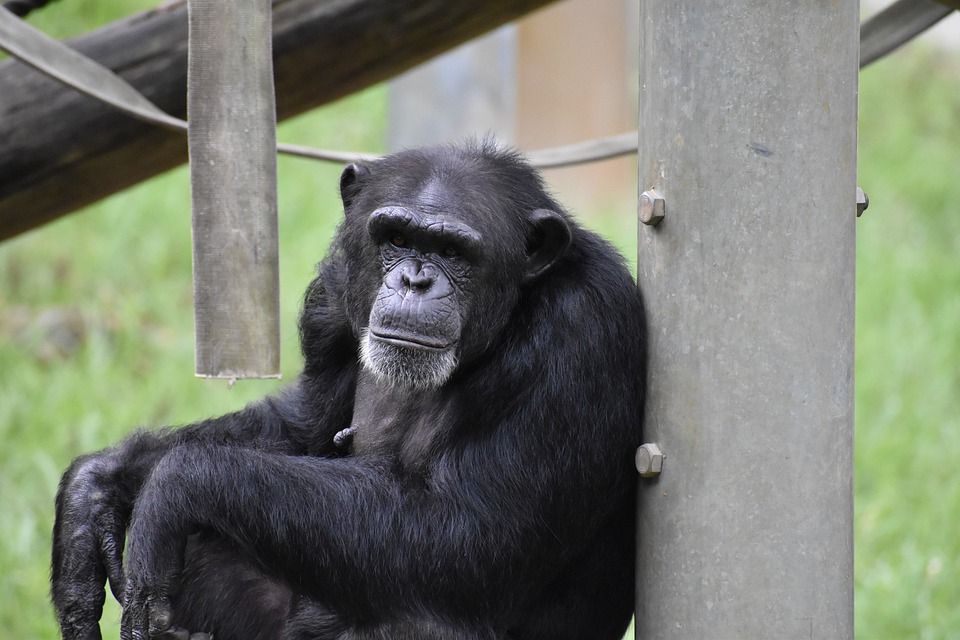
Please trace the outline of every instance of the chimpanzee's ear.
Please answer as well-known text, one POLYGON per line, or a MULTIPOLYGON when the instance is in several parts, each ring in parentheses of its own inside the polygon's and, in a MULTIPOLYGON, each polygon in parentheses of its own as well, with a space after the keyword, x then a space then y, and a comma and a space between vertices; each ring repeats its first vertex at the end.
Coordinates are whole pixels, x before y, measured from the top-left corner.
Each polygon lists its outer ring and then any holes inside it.
POLYGON ((353 200, 359 191, 359 181, 369 173, 369 169, 364 165, 357 163, 351 163, 344 168, 340 178, 340 191, 343 204, 345 210, 351 205, 353 200))
POLYGON ((565 219, 559 214, 553 211, 544 209, 537 209, 530 216, 530 221, 532 225, 527 241, 527 262, 524 282, 530 282, 547 272, 564 254, 570 245, 571 241, 571 234, 569 226, 565 219))

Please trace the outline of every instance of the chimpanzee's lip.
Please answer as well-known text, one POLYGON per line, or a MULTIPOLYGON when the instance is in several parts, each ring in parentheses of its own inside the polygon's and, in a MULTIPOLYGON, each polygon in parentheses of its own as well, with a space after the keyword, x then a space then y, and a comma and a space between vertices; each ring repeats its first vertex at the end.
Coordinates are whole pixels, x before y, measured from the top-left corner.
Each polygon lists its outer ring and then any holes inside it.
POLYGON ((400 347, 429 350, 443 351, 448 349, 452 346, 453 342, 441 342, 430 338, 392 331, 388 332, 381 330, 374 330, 370 329, 370 335, 381 341, 389 343, 400 347))

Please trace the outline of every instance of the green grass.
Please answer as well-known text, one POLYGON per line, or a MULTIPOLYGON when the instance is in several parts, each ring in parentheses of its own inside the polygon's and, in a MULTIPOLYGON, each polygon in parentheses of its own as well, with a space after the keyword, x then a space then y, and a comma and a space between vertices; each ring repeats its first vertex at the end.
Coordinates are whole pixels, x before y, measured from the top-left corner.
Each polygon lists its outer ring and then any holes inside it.
MULTIPOLYGON (((881 62, 862 74, 860 183, 871 196, 871 206, 858 223, 856 526, 857 636, 863 640, 960 638, 960 484, 955 477, 960 461, 960 72, 960 61, 943 62, 915 50, 881 62)), ((240 382, 231 390, 222 382, 194 380, 188 177, 181 168, 72 216, 0 246, 0 443, 0 638, 56 638, 47 591, 52 502, 59 475, 74 456, 116 442, 135 425, 178 424, 233 409, 280 386, 276 381, 240 382)), ((289 380, 299 368, 295 324, 300 297, 340 215, 336 191, 338 167, 294 159, 280 160, 281 284, 284 377, 289 380)), ((282 126, 280 139, 321 146, 373 150, 382 147, 386 94, 378 87, 282 126)), ((153 2, 57 3, 34 21, 59 37, 78 33, 153 2)), ((630 212, 598 222, 632 259, 635 247, 630 212)), ((104 637, 116 637, 117 607, 110 606, 104 637)))
POLYGON ((856 466, 856 618, 859 639, 960 639, 960 485, 957 474, 960 463, 960 90, 960 58, 942 61, 921 52, 880 62, 861 75, 860 183, 871 197, 871 205, 858 224, 856 466))

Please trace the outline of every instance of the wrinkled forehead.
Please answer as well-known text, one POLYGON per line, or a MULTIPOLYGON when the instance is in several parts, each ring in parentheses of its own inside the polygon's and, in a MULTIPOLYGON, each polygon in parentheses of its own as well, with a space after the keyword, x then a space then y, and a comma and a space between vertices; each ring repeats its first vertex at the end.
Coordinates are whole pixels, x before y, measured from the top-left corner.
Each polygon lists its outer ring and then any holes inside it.
POLYGON ((496 203, 490 198, 483 196, 482 186, 467 180, 460 180, 450 177, 433 176, 413 189, 404 204, 424 215, 434 217, 441 220, 455 218, 475 227, 482 208, 489 207, 494 211, 486 212, 488 217, 497 213, 496 203))
POLYGON ((513 199, 509 190, 490 172, 458 166, 426 166, 425 170, 400 172, 391 180, 387 181, 388 189, 380 195, 378 205, 393 205, 410 209, 422 215, 441 221, 459 221, 479 230, 484 229, 490 232, 483 235, 496 235, 496 230, 513 231, 522 230, 523 213, 513 199))

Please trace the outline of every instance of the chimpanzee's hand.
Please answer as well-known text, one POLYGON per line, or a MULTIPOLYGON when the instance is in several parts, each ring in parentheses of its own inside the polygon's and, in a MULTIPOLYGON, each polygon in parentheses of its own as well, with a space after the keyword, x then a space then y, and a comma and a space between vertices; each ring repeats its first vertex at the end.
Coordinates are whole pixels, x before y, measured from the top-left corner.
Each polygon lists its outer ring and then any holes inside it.
MULTIPOLYGON (((206 633, 193 633, 174 624, 170 590, 173 583, 169 578, 149 577, 149 571, 131 567, 124 600, 121 624, 121 640, 211 640, 212 636, 206 633)), ((133 558, 134 553, 131 549, 131 566, 135 562, 133 558)))
POLYGON ((194 637, 188 632, 174 625, 172 602, 182 572, 186 542, 192 528, 179 505, 186 489, 179 475, 181 466, 175 450, 159 463, 138 496, 130 524, 126 582, 121 623, 121 640, 174 639, 194 637))
POLYGON ((131 570, 123 605, 123 612, 121 622, 121 640, 143 640, 159 638, 190 638, 189 632, 174 626, 169 586, 160 584, 161 581, 140 576, 139 572, 131 570))
POLYGON ((122 557, 125 530, 130 514, 130 501, 117 479, 118 463, 114 454, 108 451, 81 458, 74 462, 64 475, 57 497, 52 560, 52 595, 64 640, 97 640, 101 638, 99 623, 105 598, 104 585, 108 578, 115 597, 119 600, 124 588, 122 557))
POLYGON ((128 559, 128 576, 123 603, 123 612, 121 620, 121 640, 134 640, 190 638, 189 632, 173 625, 172 592, 176 585, 182 562, 176 553, 164 553, 160 547, 143 538, 144 531, 131 532, 131 542, 128 559))

